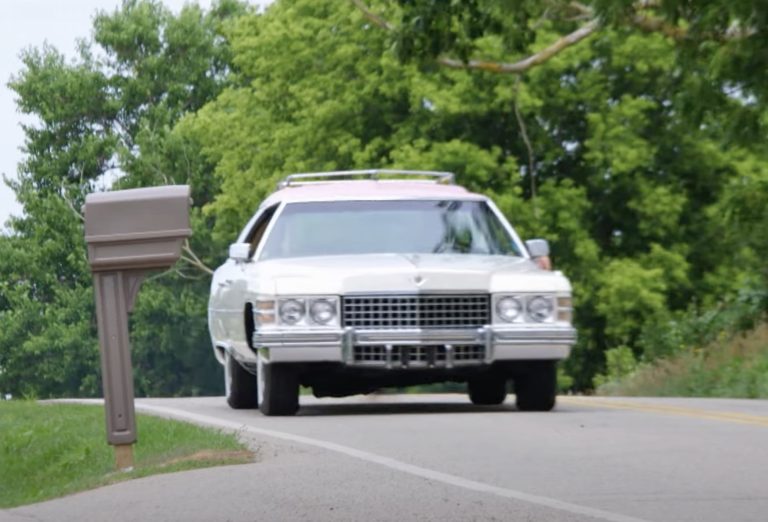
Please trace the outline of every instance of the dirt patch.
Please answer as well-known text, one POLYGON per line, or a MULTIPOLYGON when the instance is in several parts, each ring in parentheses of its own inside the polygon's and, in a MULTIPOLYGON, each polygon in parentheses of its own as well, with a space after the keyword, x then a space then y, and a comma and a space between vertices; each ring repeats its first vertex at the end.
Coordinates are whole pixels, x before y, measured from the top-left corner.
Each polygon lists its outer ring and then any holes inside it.
POLYGON ((191 462, 226 461, 244 462, 253 462, 256 458, 256 453, 250 450, 228 451, 203 450, 192 454, 180 457, 164 462, 161 467, 171 466, 175 464, 191 462))

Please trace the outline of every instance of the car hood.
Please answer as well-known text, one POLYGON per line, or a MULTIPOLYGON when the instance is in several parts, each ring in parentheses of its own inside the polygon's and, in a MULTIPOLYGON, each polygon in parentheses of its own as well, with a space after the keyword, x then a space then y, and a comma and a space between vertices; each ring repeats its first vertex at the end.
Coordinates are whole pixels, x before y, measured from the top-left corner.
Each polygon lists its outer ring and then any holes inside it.
POLYGON ((531 260, 519 257, 454 254, 367 254, 365 255, 329 256, 268 260, 249 264, 246 270, 249 279, 258 280, 258 287, 262 291, 273 284, 276 295, 316 295, 321 294, 340 295, 353 293, 474 292, 570 292, 570 283, 560 272, 541 271, 531 260))

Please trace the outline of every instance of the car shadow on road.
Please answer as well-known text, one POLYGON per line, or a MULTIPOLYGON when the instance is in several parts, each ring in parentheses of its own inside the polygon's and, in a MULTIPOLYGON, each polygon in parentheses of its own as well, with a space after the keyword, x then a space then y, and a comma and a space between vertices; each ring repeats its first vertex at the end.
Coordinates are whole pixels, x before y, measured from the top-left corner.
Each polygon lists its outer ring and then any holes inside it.
POLYGON ((501 413, 518 411, 513 404, 505 404, 497 406, 477 406, 470 404, 423 402, 395 402, 383 400, 379 402, 375 400, 369 403, 339 404, 321 404, 317 403, 306 405, 302 405, 298 413, 299 416, 311 416, 320 415, 324 416, 335 415, 376 415, 395 414, 399 415, 416 414, 446 414, 501 413))

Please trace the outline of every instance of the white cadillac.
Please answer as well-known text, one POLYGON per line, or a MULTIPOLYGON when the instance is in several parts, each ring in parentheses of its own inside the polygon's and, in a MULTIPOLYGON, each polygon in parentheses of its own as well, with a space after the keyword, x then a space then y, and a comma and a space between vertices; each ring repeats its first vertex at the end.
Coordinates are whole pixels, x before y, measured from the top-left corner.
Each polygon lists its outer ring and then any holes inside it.
POLYGON ((556 362, 568 356, 577 334, 572 326, 571 285, 561 273, 546 270, 547 242, 542 240, 522 241, 491 200, 454 184, 451 173, 416 171, 369 170, 291 175, 264 201, 229 250, 229 259, 213 274, 208 319, 215 356, 224 367, 227 401, 232 408, 259 408, 266 415, 292 415, 298 410, 299 386, 310 387, 316 396, 343 396, 374 391, 380 388, 451 381, 466 382, 470 401, 481 406, 503 403, 511 380, 519 410, 552 410, 556 400, 556 362))

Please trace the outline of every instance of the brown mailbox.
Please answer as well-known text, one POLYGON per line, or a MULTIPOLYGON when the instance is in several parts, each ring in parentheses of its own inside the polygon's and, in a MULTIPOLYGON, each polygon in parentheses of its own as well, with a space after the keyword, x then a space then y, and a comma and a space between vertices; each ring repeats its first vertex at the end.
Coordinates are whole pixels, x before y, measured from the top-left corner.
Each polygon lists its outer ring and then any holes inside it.
POLYGON ((179 259, 184 240, 191 235, 189 220, 190 190, 188 186, 162 186, 91 194, 87 196, 84 207, 85 221, 85 237, 88 247, 88 258, 93 273, 105 404, 108 442, 117 447, 128 448, 127 462, 118 455, 118 467, 128 467, 133 464, 129 446, 136 441, 133 380, 128 329, 128 315, 131 310, 140 285, 149 270, 169 268, 179 259))

